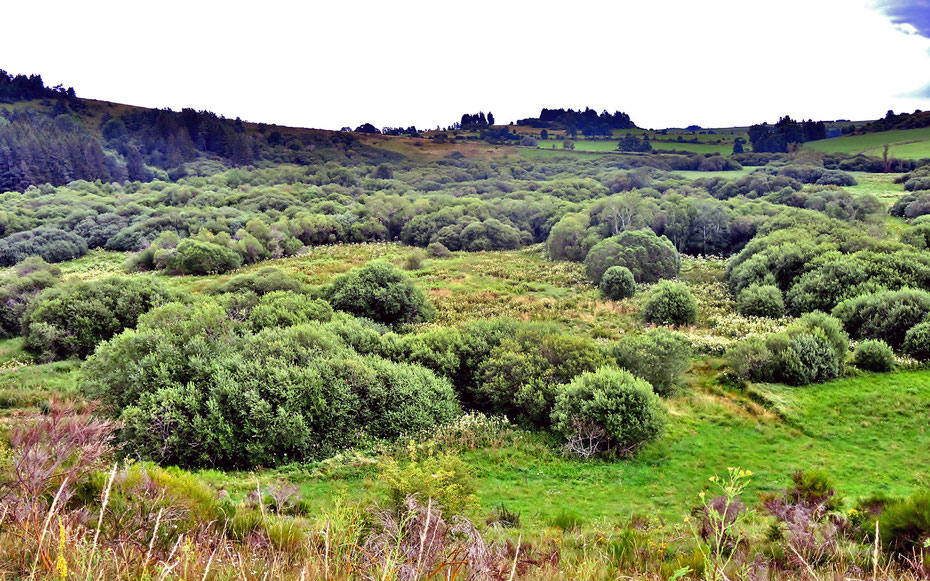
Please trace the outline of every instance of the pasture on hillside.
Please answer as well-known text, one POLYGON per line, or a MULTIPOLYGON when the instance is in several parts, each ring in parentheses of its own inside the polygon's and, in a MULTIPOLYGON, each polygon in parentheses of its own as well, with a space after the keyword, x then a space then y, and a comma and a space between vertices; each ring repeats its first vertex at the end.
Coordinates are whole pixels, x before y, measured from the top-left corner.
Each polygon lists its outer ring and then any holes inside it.
POLYGON ((808 142, 804 146, 815 150, 830 153, 861 154, 881 157, 884 152, 884 145, 889 145, 889 156, 907 159, 925 159, 930 158, 930 127, 925 128, 866 133, 859 135, 848 135, 823 140, 808 142))

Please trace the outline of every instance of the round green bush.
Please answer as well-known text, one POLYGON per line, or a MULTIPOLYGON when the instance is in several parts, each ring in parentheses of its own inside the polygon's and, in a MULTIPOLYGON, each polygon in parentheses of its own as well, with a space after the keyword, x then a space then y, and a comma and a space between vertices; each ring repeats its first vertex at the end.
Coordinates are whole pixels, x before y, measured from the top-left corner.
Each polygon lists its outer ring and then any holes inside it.
POLYGON ((623 266, 629 269, 638 283, 652 284, 659 280, 676 276, 680 268, 680 258, 677 250, 666 237, 658 237, 650 228, 623 232, 600 242, 590 249, 585 259, 586 274, 595 284, 599 284, 605 272, 612 266, 623 266))
POLYGON ((431 242, 427 247, 427 252, 431 257, 436 258, 446 258, 452 255, 451 251, 444 245, 438 242, 431 242))
POLYGON ((883 341, 879 340, 866 340, 859 344, 856 348, 853 355, 853 362, 856 367, 867 371, 884 372, 888 372, 893 370, 895 364, 895 360, 893 351, 889 345, 883 341))
POLYGON ((798 333, 794 335, 788 335, 785 342, 779 341, 781 334, 772 335, 767 342, 769 349, 774 352, 773 373, 775 379, 791 385, 801 386, 830 380, 838 377, 841 363, 834 349, 822 333, 798 333))
POLYGON ((903 347, 904 353, 920 362, 925 362, 930 361, 930 322, 921 322, 911 328, 906 332, 903 347))
POLYGON ((553 428, 568 440, 570 449, 574 448, 583 455, 594 453, 608 453, 631 454, 661 435, 665 427, 666 415, 663 405, 649 383, 634 376, 628 371, 605 367, 593 372, 583 373, 562 389, 558 396, 552 414, 553 428))
POLYGON ((262 296, 255 307, 250 310, 249 319, 254 329, 257 330, 268 327, 285 327, 313 321, 329 321, 332 317, 334 309, 325 301, 289 291, 273 291, 262 296))
POLYGON ((633 273, 628 268, 621 266, 611 266, 604 274, 601 280, 600 289, 603 296, 608 299, 615 301, 634 296, 636 288, 633 273))
POLYGON ((687 287, 681 283, 669 281, 662 281, 653 288, 642 310, 643 316, 646 322, 661 325, 668 325, 679 326, 695 324, 697 320, 698 308, 696 299, 687 287))
POLYGON ((224 283, 218 283, 204 289, 211 294, 249 292, 253 292, 257 295, 261 296, 274 291, 290 291, 303 293, 307 291, 307 286, 299 282, 283 271, 275 267, 264 267, 259 270, 243 274, 236 275, 224 283))
POLYGON ((744 381, 754 381, 759 382, 771 380, 773 371, 771 367, 773 359, 772 353, 768 347, 766 339, 755 336, 736 343, 726 351, 727 367, 732 374, 744 381))
POLYGON ((551 229, 547 241, 547 247, 550 258, 554 260, 567 260, 577 262, 584 260, 588 249, 584 246, 590 219, 586 214, 577 213, 575 214, 568 214, 561 218, 551 229))
POLYGON ((382 261, 375 261, 341 276, 336 279, 328 290, 327 298, 334 308, 390 326, 427 321, 433 317, 435 311, 422 292, 399 270, 389 263, 382 261))
POLYGON ((233 249, 210 242, 187 238, 179 243, 167 260, 166 271, 170 273, 183 275, 194 274, 198 275, 223 273, 238 268, 242 263, 242 257, 233 249))
POLYGON ((907 331, 930 316, 930 292, 919 289, 904 288, 896 291, 882 291, 862 295, 843 301, 833 309, 832 315, 841 320, 850 337, 857 339, 882 339, 894 349, 902 349, 907 331))
POLYGON ((813 311, 802 316, 786 329, 789 335, 800 333, 813 333, 827 342, 836 355, 841 367, 848 355, 849 349, 849 337, 843 329, 841 321, 835 317, 819 311, 813 311))
POLYGON ((30 256, 39 256, 48 263, 56 263, 74 259, 86 254, 88 248, 85 240, 78 235, 55 228, 41 227, 36 229, 19 232, 0 239, 0 267, 12 266, 24 260, 30 256))
POLYGON ((19 335, 22 329, 22 318, 30 301, 40 292, 57 284, 60 280, 61 272, 58 267, 47 263, 40 257, 34 256, 26 259, 14 267, 10 273, 0 278, 0 339, 13 337, 19 335))
POLYGON ((737 299, 737 309, 742 315, 749 316, 779 318, 784 315, 785 307, 782 293, 779 288, 773 285, 762 285, 754 284, 741 291, 737 299))
POLYGON ((423 267, 426 256, 424 252, 420 249, 413 249, 404 260, 403 265, 404 270, 410 271, 421 270, 423 267))
POLYGON ((682 384, 683 375, 690 368, 692 352, 690 341, 682 334, 659 327, 642 335, 625 336, 609 345, 605 350, 618 366, 649 382, 657 394, 664 397, 674 394, 682 384))
POLYGON ((607 363, 607 358, 590 338, 557 332, 548 326, 531 324, 517 330, 513 337, 505 339, 492 349, 478 367, 479 381, 474 394, 475 407, 488 413, 503 415, 523 425, 542 428, 549 424, 552 408, 561 386, 580 373, 593 371, 607 363))
POLYGON ((97 281, 87 282, 80 281, 63 283, 42 292, 29 304, 23 317, 24 344, 27 349, 39 353, 44 360, 53 360, 75 356, 85 357, 91 354, 99 343, 109 339, 124 329, 135 326, 139 316, 159 305, 174 299, 177 295, 169 290, 160 282, 147 277, 124 278, 113 277, 97 281))

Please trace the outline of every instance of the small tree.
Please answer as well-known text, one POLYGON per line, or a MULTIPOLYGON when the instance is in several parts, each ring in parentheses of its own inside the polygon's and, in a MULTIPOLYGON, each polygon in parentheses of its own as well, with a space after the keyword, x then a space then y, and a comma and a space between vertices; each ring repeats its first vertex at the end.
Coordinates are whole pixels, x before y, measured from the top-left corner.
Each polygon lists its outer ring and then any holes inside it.
POLYGON ((354 270, 337 278, 328 290, 328 298, 331 305, 336 309, 367 318, 386 325, 395 326, 406 323, 415 323, 430 320, 436 311, 423 295, 404 274, 389 263, 382 261, 376 261, 354 270))
POLYGON ((859 344, 854 351, 853 360, 854 365, 860 369, 878 372, 888 372, 893 370, 895 363, 894 354, 890 346, 880 340, 867 340, 859 344))
POLYGON ((643 308, 643 316, 646 322, 663 325, 672 325, 677 326, 696 324, 698 312, 698 305, 694 296, 684 284, 670 281, 662 281, 655 286, 643 308))
POLYGON ((587 372, 578 376, 561 390, 552 413, 553 428, 567 439, 566 449, 575 454, 588 457, 602 453, 629 455, 633 454, 646 444, 658 438, 664 430, 666 417, 664 407, 648 382, 637 378, 627 371, 607 367, 603 367, 594 372, 587 372))
POLYGON ((606 270, 601 280, 600 289, 602 294, 605 298, 616 301, 633 296, 636 289, 634 277, 632 273, 628 268, 621 266, 612 266, 606 270))

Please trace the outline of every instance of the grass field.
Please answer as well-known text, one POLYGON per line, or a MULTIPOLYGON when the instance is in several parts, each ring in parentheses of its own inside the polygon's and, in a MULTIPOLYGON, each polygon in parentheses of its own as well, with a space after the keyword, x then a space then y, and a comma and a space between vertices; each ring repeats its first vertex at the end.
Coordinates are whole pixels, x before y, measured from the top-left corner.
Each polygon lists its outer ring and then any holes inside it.
POLYGON ((849 172, 854 176, 858 183, 856 186, 847 186, 843 188, 854 195, 872 194, 890 205, 905 192, 903 184, 897 184, 893 181, 902 175, 895 173, 883 174, 860 172, 849 172))
POLYGON ((897 130, 859 135, 851 135, 807 143, 805 146, 818 151, 852 154, 863 154, 882 157, 884 144, 890 144, 889 154, 899 158, 914 159, 930 158, 930 127, 918 129, 897 130))

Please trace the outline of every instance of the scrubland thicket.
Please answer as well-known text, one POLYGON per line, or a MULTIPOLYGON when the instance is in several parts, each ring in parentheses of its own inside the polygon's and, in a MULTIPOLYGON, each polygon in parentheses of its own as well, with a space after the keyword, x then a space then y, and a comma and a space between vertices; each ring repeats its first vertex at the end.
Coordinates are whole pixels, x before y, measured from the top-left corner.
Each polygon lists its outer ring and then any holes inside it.
POLYGON ((7 159, 42 140, 51 159, 56 147, 83 153, 66 164, 0 166, 0 536, 0 571, 10 579, 622 579, 927 578, 930 574, 930 510, 927 364, 930 354, 930 180, 919 162, 902 162, 890 176, 870 158, 811 152, 716 155, 529 155, 488 149, 429 156, 425 138, 420 156, 404 157, 352 133, 287 133, 195 112, 97 111, 72 94, 3 75, 0 84, 4 100, 47 99, 49 103, 0 115, 0 141, 7 159))

